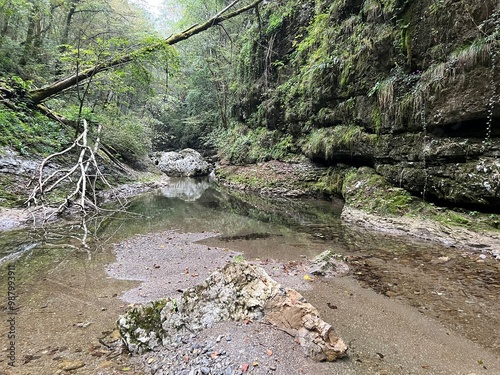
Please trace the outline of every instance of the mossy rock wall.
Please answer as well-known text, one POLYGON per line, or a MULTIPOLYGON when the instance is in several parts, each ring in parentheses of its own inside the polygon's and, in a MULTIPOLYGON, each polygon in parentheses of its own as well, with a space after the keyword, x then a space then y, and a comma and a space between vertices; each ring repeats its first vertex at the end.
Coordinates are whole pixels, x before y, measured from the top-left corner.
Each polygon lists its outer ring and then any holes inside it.
POLYGON ((248 126, 266 126, 294 136, 298 150, 314 161, 333 166, 342 163, 358 168, 364 166, 372 167, 392 184, 405 189, 415 195, 440 203, 485 210, 500 209, 500 73, 500 4, 495 0, 476 2, 461 0, 339 0, 330 1, 282 0, 267 5, 259 18, 260 37, 249 41, 259 63, 252 65, 252 80, 241 78, 248 89, 236 93, 241 99, 233 109, 248 126))

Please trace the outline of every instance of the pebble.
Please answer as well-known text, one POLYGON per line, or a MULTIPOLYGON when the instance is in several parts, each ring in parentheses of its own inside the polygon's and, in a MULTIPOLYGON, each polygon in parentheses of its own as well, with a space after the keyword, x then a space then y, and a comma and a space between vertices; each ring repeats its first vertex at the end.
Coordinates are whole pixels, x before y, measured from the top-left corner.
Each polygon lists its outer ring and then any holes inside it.
MULTIPOLYGON (((200 342, 195 335, 176 338, 173 343, 163 346, 161 350, 156 352, 154 361, 147 361, 149 357, 145 357, 143 362, 148 371, 146 374, 165 375, 244 375, 241 369, 242 363, 252 363, 253 355, 245 351, 233 350, 229 350, 233 344, 231 335, 217 335, 204 342, 200 342), (245 357, 252 356, 252 359, 245 357)), ((274 373, 277 369, 276 364, 272 363, 261 368, 257 373, 267 374, 274 373)), ((254 366, 252 372, 258 368, 254 366)))
POLYGON ((75 361, 70 361, 66 360, 59 363, 58 368, 64 371, 68 371, 75 370, 77 369, 85 366, 85 363, 79 360, 75 361))

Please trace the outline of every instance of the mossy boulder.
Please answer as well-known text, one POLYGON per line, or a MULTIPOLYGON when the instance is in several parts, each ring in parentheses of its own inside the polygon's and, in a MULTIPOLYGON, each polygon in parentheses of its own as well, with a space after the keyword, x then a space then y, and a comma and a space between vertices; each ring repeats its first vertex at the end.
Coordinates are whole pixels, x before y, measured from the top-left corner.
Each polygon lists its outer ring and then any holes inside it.
POLYGON ((151 350, 162 344, 162 338, 164 334, 162 327, 161 312, 168 302, 173 303, 173 300, 161 299, 141 305, 134 306, 124 315, 120 317, 117 323, 122 339, 129 350, 134 353, 140 353, 151 350))
POLYGON ((305 301, 304 297, 294 290, 285 288, 269 277, 263 269, 244 262, 233 262, 214 272, 203 282, 184 291, 179 300, 160 300, 133 308, 118 320, 118 324, 123 340, 131 352, 138 353, 154 348, 162 343, 171 343, 186 332, 195 332, 212 327, 215 323, 226 320, 264 320, 290 333, 303 347, 305 354, 318 361, 333 361, 346 355, 347 346, 335 333, 331 325, 320 319, 317 309, 305 301))

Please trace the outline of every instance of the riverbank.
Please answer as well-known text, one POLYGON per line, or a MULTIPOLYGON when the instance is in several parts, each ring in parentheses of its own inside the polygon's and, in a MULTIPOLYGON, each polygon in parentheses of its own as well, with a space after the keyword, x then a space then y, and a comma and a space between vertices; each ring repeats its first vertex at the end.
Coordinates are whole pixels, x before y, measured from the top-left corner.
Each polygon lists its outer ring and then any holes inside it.
MULTIPOLYGON (((46 224, 46 219, 49 217, 48 223, 52 223, 63 218, 71 218, 72 213, 78 218, 79 212, 72 212, 69 210, 63 216, 53 215, 56 211, 54 207, 48 207, 28 208, 14 208, 0 207, 0 232, 17 229, 22 229, 31 226, 40 226, 46 224)), ((119 202, 125 205, 128 199, 135 196, 167 186, 170 180, 167 176, 160 176, 148 175, 149 181, 127 184, 122 184, 114 188, 102 191, 97 194, 101 204, 113 202, 119 202)))
POLYGON ((498 214, 484 214, 474 211, 455 211, 449 208, 444 208, 410 195, 402 189, 391 187, 383 178, 367 168, 357 170, 349 169, 334 171, 316 166, 306 159, 301 159, 296 161, 284 162, 275 161, 243 166, 219 165, 216 170, 216 178, 219 183, 232 189, 245 190, 266 196, 285 197, 295 197, 310 196, 327 200, 330 196, 341 197, 345 202, 341 217, 346 223, 367 229, 396 236, 406 236, 451 247, 485 253, 500 260, 500 232, 498 228, 498 214))
POLYGON ((341 216, 342 220, 347 223, 371 230, 396 236, 406 236, 427 242, 437 242, 447 247, 467 250, 487 254, 500 261, 500 235, 494 232, 480 231, 473 231, 466 228, 452 226, 430 220, 424 220, 407 216, 395 217, 375 215, 362 210, 347 206, 344 206, 341 216))
MULTIPOLYGON (((281 198, 313 197, 320 199, 329 199, 333 197, 341 197, 345 202, 341 218, 347 223, 368 229, 399 236, 408 236, 445 245, 484 253, 500 260, 500 216, 496 214, 484 214, 474 211, 455 211, 448 208, 438 207, 421 199, 411 196, 402 189, 392 187, 367 167, 355 170, 340 166, 334 169, 317 166, 306 158, 297 158, 286 162, 280 161, 270 161, 251 165, 235 166, 222 163, 217 166, 214 174, 217 182, 233 190, 250 191, 260 195, 281 198)), ((97 198, 103 203, 114 201, 126 202, 127 198, 167 186, 169 182, 169 176, 148 171, 141 172, 129 170, 129 177, 143 182, 120 183, 114 188, 98 192, 97 198)), ((6 179, 0 187, 4 190, 8 189, 15 194, 15 199, 11 197, 9 202, 19 201, 19 195, 23 185, 27 184, 27 175, 36 171, 36 162, 11 152, 4 151, 0 163, 6 179), (16 179, 12 180, 9 176, 21 176, 22 180, 16 179)), ((24 228, 34 223, 41 224, 55 209, 46 206, 43 210, 0 207, 0 231, 24 228)))

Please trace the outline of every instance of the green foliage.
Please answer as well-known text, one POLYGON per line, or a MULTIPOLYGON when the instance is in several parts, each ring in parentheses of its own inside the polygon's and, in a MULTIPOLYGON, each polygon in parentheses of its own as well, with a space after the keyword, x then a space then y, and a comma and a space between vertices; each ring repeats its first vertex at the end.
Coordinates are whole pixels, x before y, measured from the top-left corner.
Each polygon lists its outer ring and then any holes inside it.
POLYGON ((283 1, 276 1, 269 4, 265 7, 265 11, 264 16, 268 23, 265 32, 268 36, 279 31, 282 27, 285 21, 291 17, 295 8, 296 4, 296 0, 285 0, 283 1))
POLYGON ((429 10, 430 14, 436 14, 447 6, 446 0, 434 0, 429 6, 429 10))
POLYGON ((378 95, 380 105, 384 104, 387 110, 386 112, 394 117, 394 121, 400 120, 405 115, 417 122, 420 120, 422 108, 433 97, 437 97, 441 91, 451 84, 460 84, 461 80, 465 80, 467 72, 479 65, 488 65, 490 58, 490 51, 495 48, 498 42, 488 36, 483 38, 477 38, 472 43, 457 49, 448 55, 444 61, 437 62, 428 67, 419 77, 418 81, 413 86, 403 97, 396 100, 393 87, 389 86, 398 81, 405 81, 400 77, 400 73, 396 69, 394 74, 381 83, 380 87, 375 88, 378 95), (397 101, 396 106, 391 104, 397 101))
POLYGON ((313 189, 326 196, 342 196, 342 189, 345 172, 347 171, 329 167, 325 174, 321 176, 315 184, 314 183, 313 189))
POLYGON ((342 191, 346 203, 353 207, 384 215, 401 215, 409 213, 415 206, 416 198, 410 195, 406 190, 392 186, 382 177, 369 168, 362 168, 358 169, 353 169, 345 175, 342 191))
POLYGON ((381 21, 389 17, 396 7, 395 1, 381 2, 373 0, 364 2, 364 9, 359 14, 347 12, 351 5, 341 1, 316 3, 316 12, 307 27, 297 34, 293 44, 296 50, 291 59, 291 64, 294 68, 296 74, 289 74, 287 78, 281 82, 277 89, 284 107, 284 120, 287 122, 299 120, 302 126, 308 126, 307 121, 314 121, 314 115, 327 103, 334 107, 340 97, 348 100, 358 92, 368 91, 371 83, 376 77, 372 69, 380 61, 373 55, 379 45, 391 44, 394 32, 390 24, 381 21))
POLYGON ((377 135, 379 135, 382 127, 382 115, 379 107, 374 105, 372 109, 371 118, 373 123, 375 127, 375 131, 377 135))
POLYGON ((104 117, 101 121, 105 124, 103 128, 102 141, 111 146, 118 152, 118 157, 122 157, 126 159, 133 159, 138 156, 143 156, 151 151, 151 131, 143 119, 133 116, 124 116, 118 113, 113 117, 104 117))
POLYGON ((361 127, 352 125, 350 126, 338 126, 330 128, 322 128, 313 130, 305 139, 302 143, 302 152, 307 156, 311 158, 320 157, 327 160, 332 158, 338 151, 351 151, 355 145, 370 143, 374 141, 374 136, 365 133, 361 127))
POLYGON ((240 254, 241 255, 237 255, 233 258, 234 262, 239 263, 241 263, 245 261, 245 260, 244 256, 240 254))
POLYGON ((391 76, 382 81, 377 81, 373 88, 369 91, 368 96, 372 96, 373 94, 377 94, 379 105, 381 109, 390 109, 394 101, 394 77, 391 76))
POLYGON ((461 225, 466 225, 470 223, 470 220, 462 215, 454 212, 448 211, 445 216, 446 218, 445 222, 450 223, 461 225))
POLYGON ((98 120, 97 116, 95 112, 93 112, 91 108, 85 107, 81 108, 81 111, 79 105, 68 105, 64 110, 63 114, 68 120, 75 121, 86 119, 88 121, 93 122, 97 122, 98 120))
POLYGON ((198 60, 189 62, 191 56, 186 56, 186 61, 184 65, 180 66, 178 74, 172 78, 171 83, 172 88, 171 95, 164 97, 160 115, 154 128, 155 132, 154 148, 161 150, 189 148, 199 149, 203 146, 203 140, 222 119, 225 114, 225 109, 223 105, 225 94, 216 92, 219 83, 205 64, 198 60), (219 95, 223 96, 219 100, 219 95))
POLYGON ((39 153, 43 155, 47 155, 60 149, 71 142, 68 130, 57 123, 36 112, 13 111, 0 105, 0 146, 10 146, 22 154, 39 153))
POLYGON ((271 131, 265 128, 250 129, 242 125, 237 125, 227 130, 219 129, 212 133, 211 137, 217 146, 220 156, 225 159, 235 164, 253 163, 271 160, 282 160, 288 157, 293 145, 293 139, 291 135, 284 135, 275 130, 271 131))

